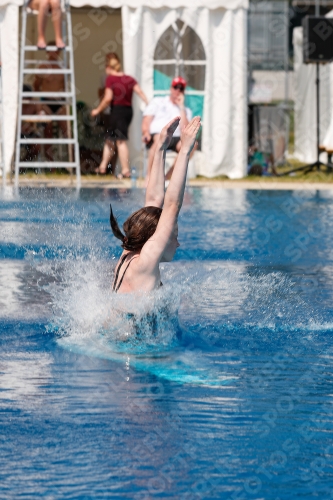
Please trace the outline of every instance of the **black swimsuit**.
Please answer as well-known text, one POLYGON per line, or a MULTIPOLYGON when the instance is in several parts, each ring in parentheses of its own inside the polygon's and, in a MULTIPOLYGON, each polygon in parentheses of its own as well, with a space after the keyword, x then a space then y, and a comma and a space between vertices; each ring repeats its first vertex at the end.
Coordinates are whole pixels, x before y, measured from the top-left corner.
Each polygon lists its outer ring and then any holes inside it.
MULTIPOLYGON (((117 270, 112 289, 114 291, 117 293, 122 283, 126 272, 130 264, 134 258, 134 257, 130 259, 120 279, 118 285, 117 283, 119 275, 120 268, 122 267, 126 259, 129 254, 125 254, 121 259, 120 263, 118 266, 117 270)), ((161 287, 163 285, 161 281, 160 284, 161 287)))
POLYGON ((125 254, 122 258, 118 267, 114 281, 112 290, 116 292, 117 293, 121 285, 124 278, 126 272, 130 264, 133 259, 130 259, 120 280, 117 286, 117 283, 120 269, 124 263, 128 255, 129 254, 125 254))

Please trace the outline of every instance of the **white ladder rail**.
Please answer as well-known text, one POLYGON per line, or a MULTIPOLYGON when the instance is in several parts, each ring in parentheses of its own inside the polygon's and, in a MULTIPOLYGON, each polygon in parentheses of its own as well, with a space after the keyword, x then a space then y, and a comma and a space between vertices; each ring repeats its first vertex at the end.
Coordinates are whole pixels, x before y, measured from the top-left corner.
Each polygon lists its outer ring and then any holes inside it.
MULTIPOLYGON (((37 46, 25 45, 26 40, 27 18, 27 2, 22 9, 22 32, 20 54, 20 62, 18 116, 15 167, 15 187, 19 185, 19 168, 70 168, 71 172, 75 169, 77 185, 79 188, 81 182, 79 149, 78 138, 76 104, 73 48, 71 18, 69 2, 66 2, 63 14, 63 35, 66 45, 62 53, 64 58, 58 62, 59 69, 55 68, 28 68, 27 65, 50 63, 46 60, 25 58, 25 54, 30 51, 34 52, 38 50, 37 46), (20 157, 21 151, 21 146, 26 144, 49 144, 68 145, 68 161, 21 161, 20 157), (67 123, 67 137, 59 138, 21 138, 21 128, 23 122, 44 123, 52 121, 58 122, 62 121, 67 123), (33 74, 63 74, 65 83, 64 91, 58 92, 39 92, 35 91, 27 92, 23 91, 24 76, 33 74), (37 115, 22 115, 22 105, 29 103, 40 103, 39 98, 43 98, 43 103, 66 105, 66 114, 62 115, 53 114, 37 115)), ((56 46, 47 46, 45 50, 51 52, 58 50, 56 46)))
POLYGON ((72 70, 68 69, 38 69, 30 68, 26 68, 23 70, 23 74, 30 74, 34 75, 39 74, 70 74, 72 70))
MULTIPOLYGON (((24 51, 30 52, 37 51, 41 50, 36 47, 38 46, 25 46, 24 49, 24 51)), ((55 46, 48 46, 44 49, 47 51, 58 51, 57 47, 55 46)), ((67 46, 63 49, 66 53, 66 51, 70 51, 70 48, 67 46)))
POLYGON ((56 97, 63 97, 74 98, 75 96, 73 92, 65 92, 67 91, 61 92, 45 92, 39 91, 23 92, 22 90, 22 97, 27 97, 25 98, 34 97, 51 97, 49 98, 56 97))
MULTIPOLYGON (((65 7, 65 11, 66 21, 64 18, 62 21, 62 29, 64 37, 67 43, 68 47, 70 47, 69 35, 68 30, 67 7, 67 3, 65 7)), ((67 74, 65 74, 64 77, 64 83, 65 91, 70 93, 72 89, 69 88, 69 80, 67 74)), ((63 61, 64 67, 67 67, 68 63, 68 51, 63 52, 63 61)), ((68 149, 69 160, 73 163, 73 151, 71 146, 69 144, 68 149)), ((69 122, 67 122, 66 126, 67 136, 70 137, 71 133, 71 128, 69 122)), ((67 102, 65 106, 66 112, 66 114, 69 114, 69 105, 67 102)))
MULTIPOLYGON (((75 168, 77 163, 73 162, 51 162, 45 161, 47 162, 43 162, 43 167, 48 168, 60 168, 71 167, 75 168)), ((40 168, 41 164, 40 162, 29 162, 29 166, 32 168, 40 168)), ((19 162, 19 167, 25 168, 26 166, 26 162, 19 162)))
POLYGON ((41 122, 60 121, 73 121, 74 117, 71 115, 50 115, 44 114, 46 115, 22 115, 22 119, 23 121, 36 122, 41 122))
MULTIPOLYGON (((72 77, 70 82, 68 81, 68 77, 69 76, 65 75, 65 82, 67 83, 66 90, 68 90, 68 86, 71 85, 71 91, 76 95, 75 88, 76 90, 75 84, 74 63, 73 46, 72 25, 71 23, 70 6, 68 1, 66 4, 67 30, 67 42, 69 49, 69 65, 72 70, 72 77)), ((73 126, 72 128, 75 141, 74 149, 76 149, 74 153, 77 165, 76 170, 77 185, 79 186, 81 183, 80 158, 78 138, 77 113, 76 104, 75 98, 72 107, 72 113, 74 117, 73 126)), ((65 58, 68 54, 65 52, 65 58)), ((68 109, 68 105, 66 108, 68 109)))
POLYGON ((34 138, 22 138, 20 142, 22 143, 20 144, 60 144, 58 145, 65 144, 74 144, 75 140, 73 138, 67 139, 69 138, 41 138, 38 137, 34 138))
POLYGON ((23 86, 23 80, 24 58, 24 51, 26 36, 27 14, 26 10, 27 6, 25 2, 22 8, 22 27, 21 32, 22 32, 20 52, 19 77, 19 87, 18 92, 19 96, 18 103, 18 112, 17 127, 16 134, 17 132, 16 143, 15 166, 15 175, 14 179, 15 187, 18 187, 19 181, 19 169, 18 165, 20 160, 20 150, 21 128, 22 122, 21 118, 22 110, 23 86))

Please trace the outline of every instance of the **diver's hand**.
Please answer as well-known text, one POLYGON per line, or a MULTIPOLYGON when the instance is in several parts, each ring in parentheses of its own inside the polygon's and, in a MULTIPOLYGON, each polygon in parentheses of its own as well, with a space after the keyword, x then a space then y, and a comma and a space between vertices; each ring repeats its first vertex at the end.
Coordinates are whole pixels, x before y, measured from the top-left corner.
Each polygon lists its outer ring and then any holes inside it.
POLYGON ((183 130, 181 136, 181 151, 185 152, 188 156, 190 154, 195 144, 196 137, 201 125, 201 120, 199 116, 197 116, 192 119, 189 123, 183 130))
POLYGON ((178 126, 180 121, 180 117, 176 117, 167 124, 162 130, 159 136, 159 149, 164 150, 166 150, 170 144, 172 138, 174 133, 178 126))

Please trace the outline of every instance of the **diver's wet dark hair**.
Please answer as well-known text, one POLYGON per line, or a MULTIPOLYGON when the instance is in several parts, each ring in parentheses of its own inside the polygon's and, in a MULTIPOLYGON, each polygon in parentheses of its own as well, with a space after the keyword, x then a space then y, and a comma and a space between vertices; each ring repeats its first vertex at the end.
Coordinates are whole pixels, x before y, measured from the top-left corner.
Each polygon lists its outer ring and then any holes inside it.
POLYGON ((135 251, 140 250, 148 240, 155 232, 162 212, 162 208, 150 206, 142 208, 134 213, 124 222, 123 227, 125 234, 125 236, 121 231, 118 225, 116 218, 114 217, 111 205, 110 206, 110 224, 114 236, 122 241, 122 247, 126 250, 135 251))

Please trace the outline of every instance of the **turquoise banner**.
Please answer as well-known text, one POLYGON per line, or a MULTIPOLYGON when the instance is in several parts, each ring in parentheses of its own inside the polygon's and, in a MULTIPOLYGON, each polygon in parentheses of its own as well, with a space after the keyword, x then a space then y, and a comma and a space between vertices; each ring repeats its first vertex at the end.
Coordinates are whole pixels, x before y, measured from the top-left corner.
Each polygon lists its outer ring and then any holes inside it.
MULTIPOLYGON (((160 93, 167 91, 170 89, 172 78, 159 71, 154 69, 154 96, 162 95, 160 93)), ((198 95, 188 95, 188 93, 185 97, 185 105, 191 109, 193 116, 200 116, 202 119, 203 117, 204 96, 198 95)), ((188 86, 186 90, 196 90, 188 86)))

